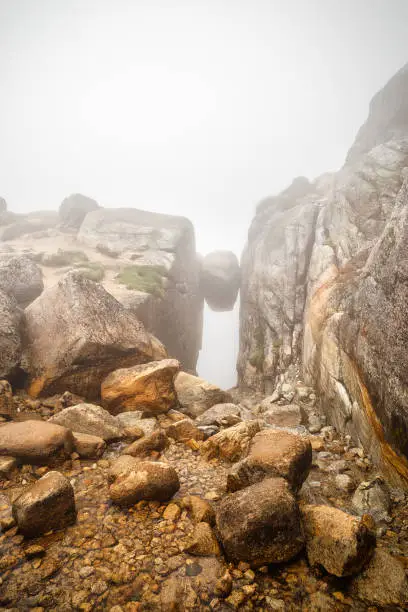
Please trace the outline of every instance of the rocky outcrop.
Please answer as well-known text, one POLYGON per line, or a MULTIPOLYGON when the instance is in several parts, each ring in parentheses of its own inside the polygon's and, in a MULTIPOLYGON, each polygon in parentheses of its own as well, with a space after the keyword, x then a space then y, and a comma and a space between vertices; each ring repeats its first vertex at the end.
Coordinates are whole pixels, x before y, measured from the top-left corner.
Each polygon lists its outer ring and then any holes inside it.
POLYGON ((94 200, 81 194, 73 194, 64 199, 59 208, 59 217, 62 227, 79 229, 84 219, 89 212, 99 209, 98 203, 94 200))
POLYGON ((181 366, 177 360, 163 359, 125 369, 115 370, 103 382, 101 388, 101 395, 104 406, 113 414, 129 411, 141 411, 145 413, 155 415, 166 412, 175 406, 177 401, 174 385, 174 379, 181 366))
POLYGON ((22 313, 19 309, 15 298, 0 291, 0 378, 4 378, 13 375, 20 363, 22 354, 21 337, 22 317, 22 313))
POLYGON ((158 341, 149 335, 136 317, 118 302, 100 285, 88 280, 73 271, 67 274, 55 285, 47 289, 25 311, 26 350, 25 355, 25 364, 30 376, 30 393, 34 396, 63 392, 67 390, 92 400, 97 400, 100 396, 100 384, 112 370, 153 360, 165 356, 165 351, 158 341))
POLYGON ((0 291, 13 296, 21 307, 24 308, 39 296, 44 289, 42 271, 36 263, 29 257, 22 255, 15 256, 13 255, 0 255, 0 291))
POLYGON ((406 315, 408 243, 408 127, 406 107, 408 103, 408 68, 404 67, 372 102, 369 119, 360 132, 343 168, 334 175, 326 175, 311 183, 299 179, 278 197, 268 199, 259 205, 249 233, 248 243, 242 261, 241 316, 241 343, 238 364, 240 385, 272 393, 281 376, 294 367, 302 368, 307 382, 316 388, 329 421, 367 449, 389 477, 408 484, 408 398, 406 393, 408 367, 406 347, 408 320, 406 315))
POLYGON ((201 347, 203 299, 200 292, 200 268, 195 249, 194 229, 190 221, 181 217, 160 214, 134 209, 99 209, 86 216, 79 230, 78 240, 85 245, 123 261, 115 282, 110 284, 109 289, 115 297, 142 320, 148 330, 163 342, 171 356, 178 359, 184 369, 195 371, 199 351, 201 347))
POLYGON ((216 251, 205 256, 202 262, 201 273, 201 289, 204 297, 209 307, 215 311, 228 311, 233 309, 237 298, 240 284, 240 270, 238 261, 236 255, 229 251, 216 251))

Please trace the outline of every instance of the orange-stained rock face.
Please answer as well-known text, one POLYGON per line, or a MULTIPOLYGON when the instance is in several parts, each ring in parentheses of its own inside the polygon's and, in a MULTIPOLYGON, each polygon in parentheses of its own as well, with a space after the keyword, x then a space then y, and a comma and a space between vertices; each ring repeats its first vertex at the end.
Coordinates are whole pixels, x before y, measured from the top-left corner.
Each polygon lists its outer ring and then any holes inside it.
POLYGON ((103 381, 101 388, 101 394, 103 405, 113 414, 129 411, 142 411, 153 415, 163 413, 176 406, 177 400, 174 384, 174 380, 180 366, 178 360, 168 359, 160 360, 124 369, 120 369, 113 372, 103 381))

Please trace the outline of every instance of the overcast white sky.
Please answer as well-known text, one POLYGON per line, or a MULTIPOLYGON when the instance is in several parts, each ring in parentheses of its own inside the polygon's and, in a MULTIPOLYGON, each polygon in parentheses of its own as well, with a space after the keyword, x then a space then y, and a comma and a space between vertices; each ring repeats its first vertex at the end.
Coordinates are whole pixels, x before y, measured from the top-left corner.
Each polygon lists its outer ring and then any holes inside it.
MULTIPOLYGON (((57 208, 66 195, 79 191, 110 207, 129 206, 188 216, 195 224, 199 252, 222 248, 241 252, 255 204, 263 197, 278 191, 300 173, 311 178, 340 166, 367 112, 370 98, 408 59, 408 0, 0 0, 0 194, 14 211, 57 208)), ((206 316, 205 352, 200 373, 227 386, 233 383, 236 346, 236 316, 213 314, 206 316), (219 354, 219 346, 226 346, 225 355, 219 354)))

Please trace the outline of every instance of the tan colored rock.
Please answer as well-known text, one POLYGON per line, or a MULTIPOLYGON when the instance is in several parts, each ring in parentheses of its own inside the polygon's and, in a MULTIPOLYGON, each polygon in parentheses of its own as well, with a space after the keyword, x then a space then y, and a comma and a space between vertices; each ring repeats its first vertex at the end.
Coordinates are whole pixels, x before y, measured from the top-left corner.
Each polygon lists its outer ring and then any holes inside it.
POLYGON ((173 424, 166 428, 166 432, 168 437, 172 438, 178 442, 186 442, 192 439, 197 441, 201 441, 205 439, 204 433, 195 426, 194 422, 189 419, 183 419, 173 423, 173 424))
POLYGON ((300 552, 304 545, 304 541, 298 506, 287 481, 281 478, 270 478, 224 497, 219 504, 216 514, 216 523, 223 547, 228 558, 234 562, 245 561, 257 567, 272 563, 280 563, 288 561, 300 552))
MULTIPOLYGON (((302 423, 302 413, 300 407, 295 404, 284 405, 282 406, 273 403, 271 403, 266 410, 262 410, 262 418, 269 424, 278 427, 299 427, 302 423)), ((264 402, 262 402, 260 408, 264 408, 264 402)))
POLYGON ((358 597, 369 605, 382 606, 386 607, 391 606, 397 606, 403 609, 408 609, 408 581, 404 567, 399 560, 386 551, 377 549, 368 565, 352 582, 352 592, 358 597))
POLYGON ((258 420, 250 421, 242 422, 234 426, 224 430, 207 439, 201 447, 201 452, 207 460, 218 457, 233 462, 239 460, 247 454, 251 440, 256 433, 261 429, 258 420))
POLYGON ((95 436, 81 433, 73 432, 74 442, 74 448, 75 450, 81 458, 88 459, 98 458, 102 456, 106 448, 106 443, 102 438, 95 436))
POLYGON ((294 491, 298 491, 309 473, 312 462, 312 451, 309 439, 293 433, 281 430, 267 429, 256 434, 251 441, 248 456, 232 468, 227 478, 227 490, 236 491, 268 477, 282 477, 286 479, 294 491))
POLYGON ((229 418, 234 417, 241 421, 241 411, 240 406, 232 403, 221 403, 213 406, 200 415, 196 420, 196 424, 200 426, 210 426, 214 425, 219 426, 225 422, 229 418))
POLYGON ((0 473, 1 477, 3 477, 8 478, 17 467, 17 462, 15 458, 14 457, 0 456, 0 473))
POLYGON ((119 476, 110 487, 109 492, 111 498, 114 503, 123 506, 130 506, 141 500, 160 501, 167 501, 177 492, 180 487, 178 476, 174 468, 166 463, 158 462, 140 461, 131 472, 123 476, 119 476))
POLYGON ((174 575, 166 580, 163 584, 160 595, 160 610, 168 612, 183 612, 196 610, 199 605, 199 599, 188 578, 174 575))
POLYGON ((114 371, 103 382, 101 388, 101 394, 103 405, 113 414, 133 410, 140 411, 154 415, 167 412, 171 408, 175 406, 177 401, 174 385, 174 379, 180 367, 179 361, 172 359, 161 360, 114 371))
POLYGON ((210 503, 206 500, 196 496, 191 495, 187 497, 185 501, 186 507, 190 509, 193 518, 196 523, 205 522, 209 523, 212 526, 215 522, 215 512, 213 508, 210 503))
POLYGON ((14 407, 12 390, 11 386, 7 380, 0 380, 0 417, 12 418, 14 414, 14 407))
POLYGON ((58 472, 54 471, 48 473, 26 489, 13 503, 12 511, 20 532, 29 537, 36 537, 50 530, 61 529, 75 522, 76 514, 74 491, 68 479, 58 472))
POLYGON ((163 518, 170 521, 177 521, 181 515, 181 511, 180 507, 176 504, 172 503, 170 503, 166 508, 163 513, 163 518))
POLYGON ((166 357, 164 348, 147 333, 134 314, 127 310, 99 284, 93 282, 76 272, 70 272, 61 278, 58 283, 46 289, 25 311, 26 350, 23 358, 30 377, 29 393, 35 397, 71 391, 92 401, 99 399, 101 383, 112 370, 166 357))
POLYGON ((222 390, 218 387, 200 378, 184 372, 179 372, 175 379, 175 387, 180 407, 180 411, 194 418, 197 417, 216 404, 232 402, 230 394, 222 390))
POLYGON ((148 456, 152 451, 156 451, 160 452, 165 449, 168 444, 168 439, 164 431, 158 430, 134 442, 123 450, 124 454, 139 458, 148 456))
POLYGON ((45 462, 60 453, 67 456, 73 451, 74 443, 72 432, 67 428, 51 423, 38 420, 28 420, 28 421, 8 423, 0 428, 0 455, 6 455, 18 458, 27 463, 45 462))
POLYGON ((326 506, 303 506, 302 511, 302 519, 306 540, 306 547, 309 563, 313 566, 322 566, 328 572, 339 577, 350 576, 359 572, 369 561, 373 553, 375 545, 375 536, 365 521, 344 512, 338 509, 326 506))
POLYGON ((83 403, 65 409, 50 418, 48 422, 58 424, 70 429, 75 432, 99 437, 106 441, 116 440, 124 437, 124 431, 119 422, 108 412, 99 406, 93 404, 83 403))
POLYGON ((144 435, 150 435, 153 431, 159 427, 158 422, 156 418, 142 418, 142 412, 134 411, 130 412, 124 412, 117 415, 116 418, 122 427, 126 430, 132 429, 134 427, 140 428, 143 431, 144 435))
POLYGON ((214 534, 213 530, 207 522, 199 522, 195 527, 192 538, 192 542, 184 549, 191 554, 199 556, 218 556, 222 553, 217 539, 214 534))
POLYGON ((113 483, 118 477, 122 477, 137 469, 137 464, 141 460, 131 456, 123 454, 116 458, 112 463, 108 471, 107 475, 109 483, 113 483))

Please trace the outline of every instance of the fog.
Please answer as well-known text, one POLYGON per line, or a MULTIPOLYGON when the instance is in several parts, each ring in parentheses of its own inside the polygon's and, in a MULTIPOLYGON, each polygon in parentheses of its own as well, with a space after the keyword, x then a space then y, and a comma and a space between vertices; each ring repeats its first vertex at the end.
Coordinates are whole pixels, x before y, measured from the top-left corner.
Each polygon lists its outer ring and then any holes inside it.
MULTIPOLYGON (((198 251, 204 254, 214 249, 231 249, 240 256, 256 202, 286 186, 298 174, 312 178, 339 167, 367 113, 370 98, 408 59, 408 2, 404 0, 59 0, 0 0, 0 193, 14 212, 57 208, 65 196, 79 191, 110 207, 128 206, 187 216, 195 225, 198 251)), ((238 306, 233 313, 211 313, 206 308, 203 347, 199 365, 200 374, 228 388, 235 383, 235 363, 238 344, 238 306)))

